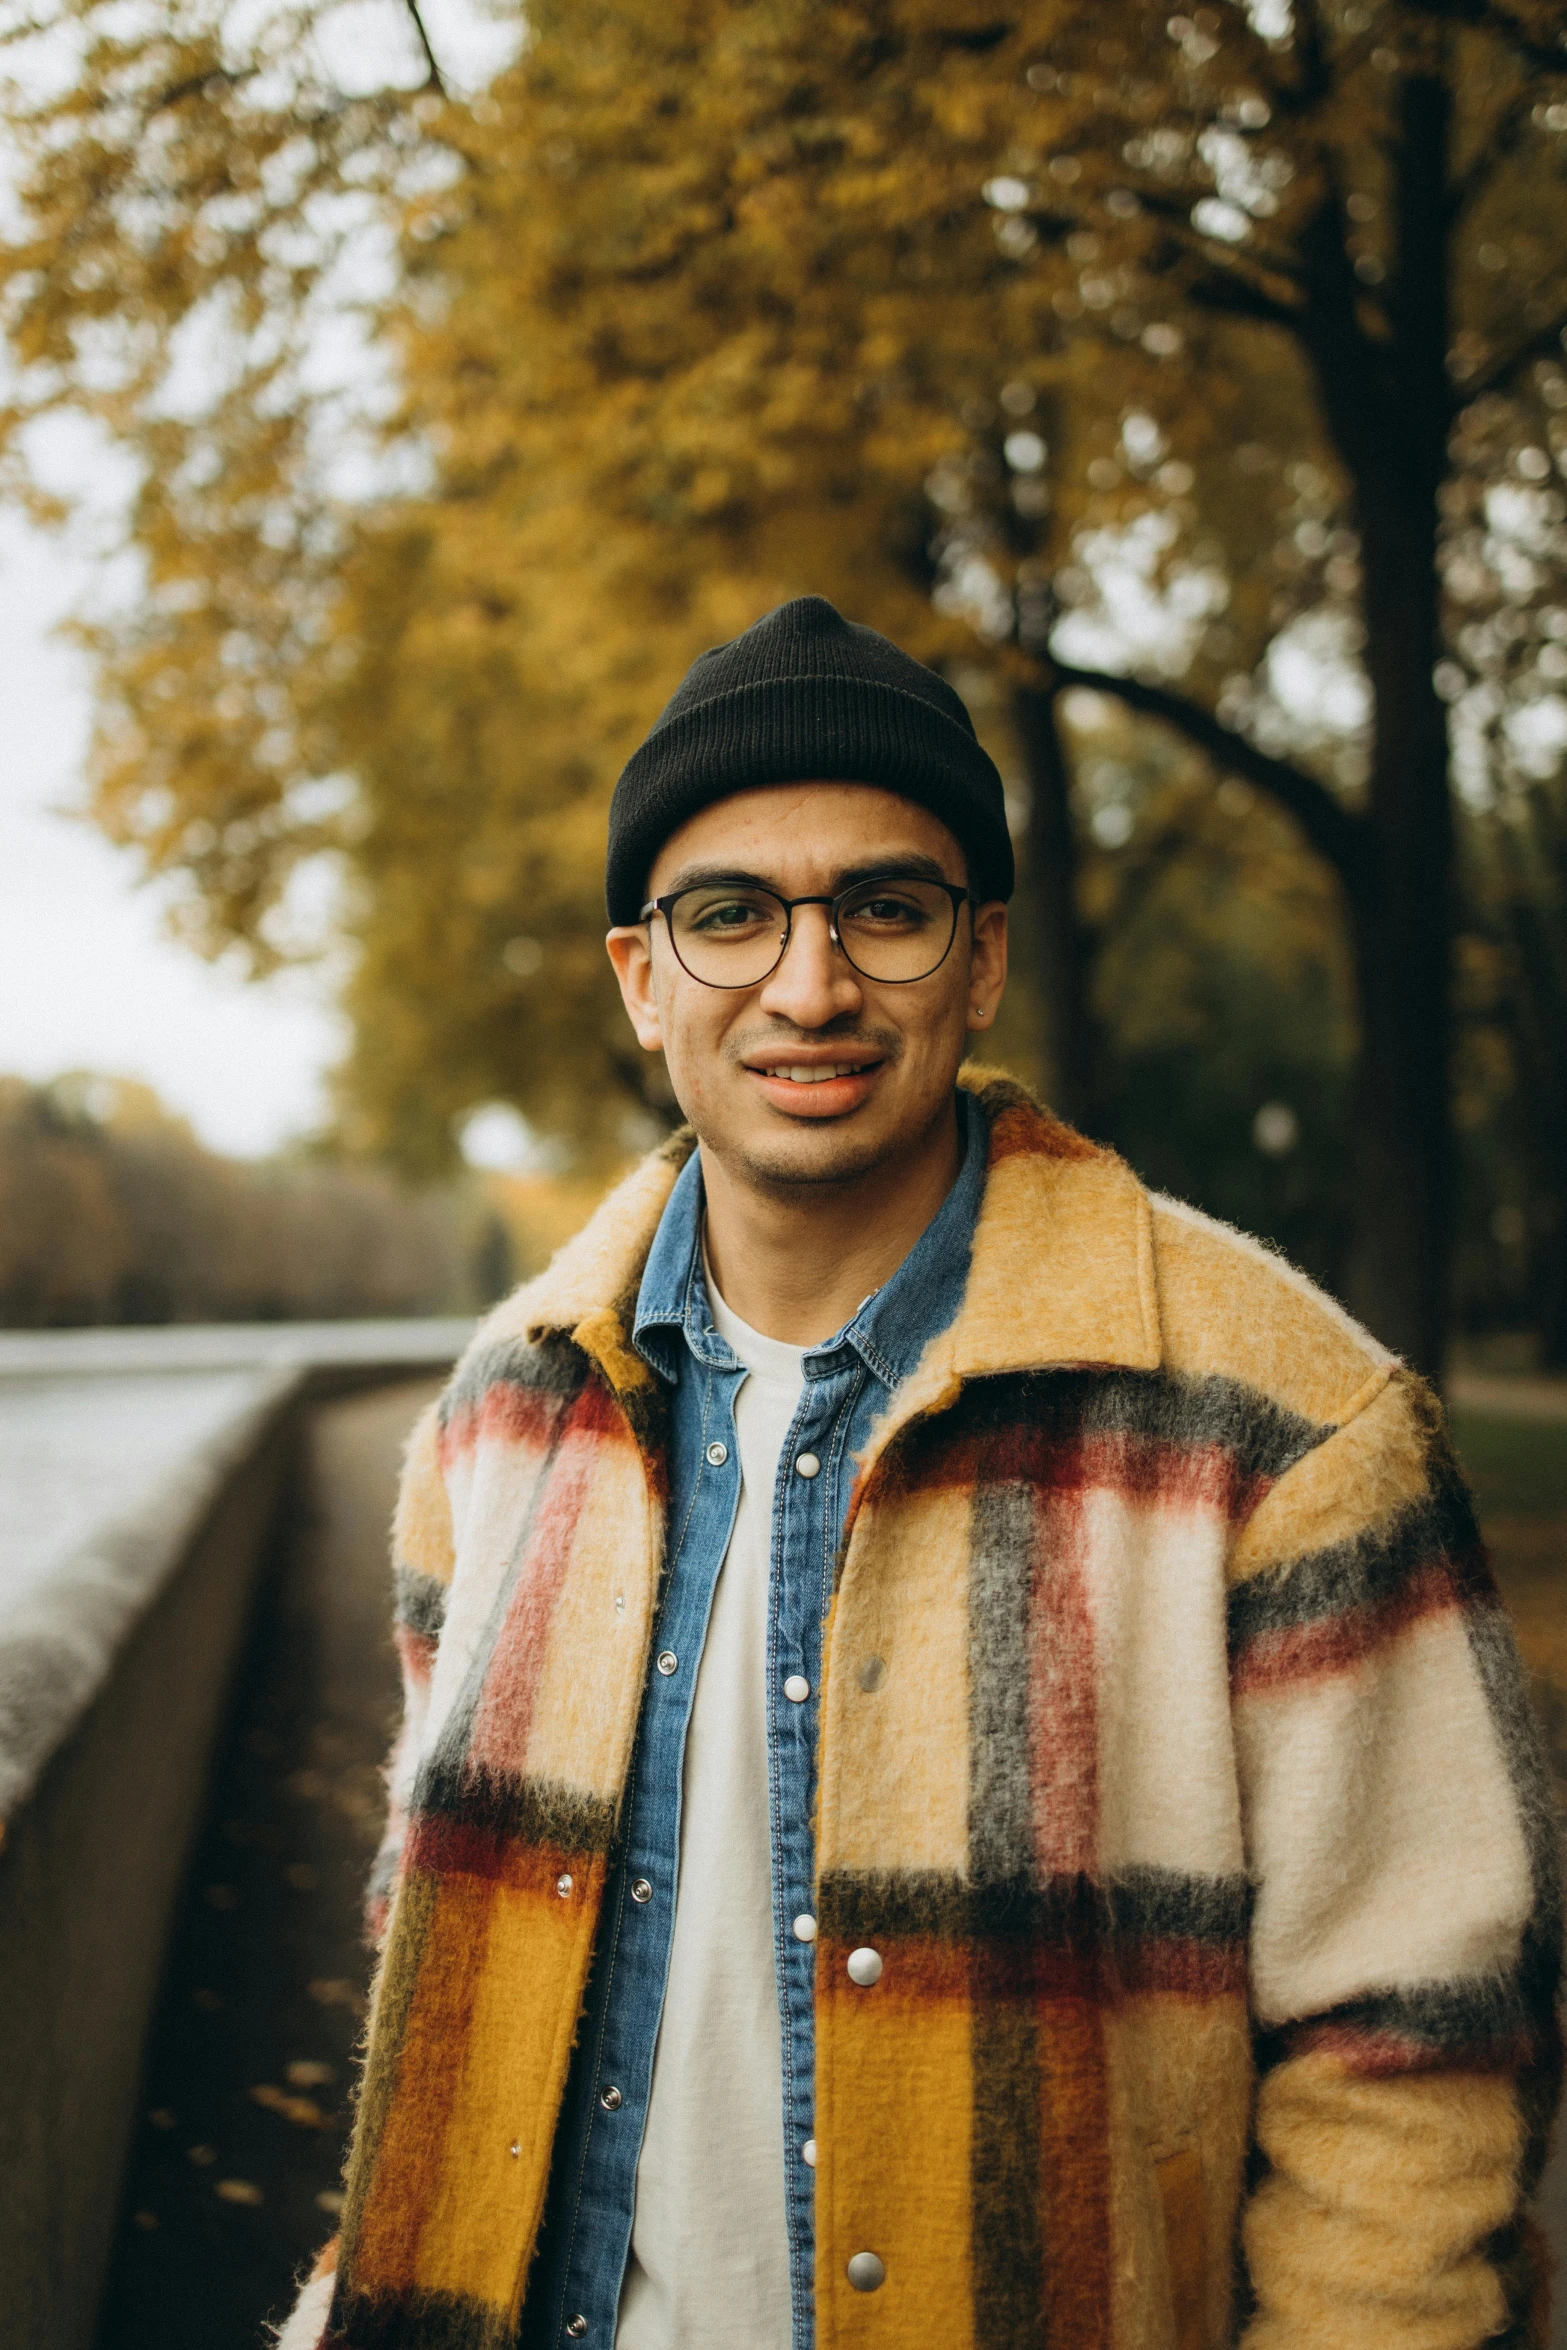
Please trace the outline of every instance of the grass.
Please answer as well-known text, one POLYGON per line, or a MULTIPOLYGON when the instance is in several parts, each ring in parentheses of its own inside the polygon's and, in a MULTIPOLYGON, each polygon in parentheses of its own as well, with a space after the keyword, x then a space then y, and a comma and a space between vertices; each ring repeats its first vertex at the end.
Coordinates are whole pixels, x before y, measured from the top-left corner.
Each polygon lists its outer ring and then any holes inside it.
POLYGON ((1511 1417, 1487 1411, 1457 1410, 1451 1417, 1459 1455, 1473 1486, 1482 1520, 1492 1516, 1567 1517, 1567 1422, 1511 1417))

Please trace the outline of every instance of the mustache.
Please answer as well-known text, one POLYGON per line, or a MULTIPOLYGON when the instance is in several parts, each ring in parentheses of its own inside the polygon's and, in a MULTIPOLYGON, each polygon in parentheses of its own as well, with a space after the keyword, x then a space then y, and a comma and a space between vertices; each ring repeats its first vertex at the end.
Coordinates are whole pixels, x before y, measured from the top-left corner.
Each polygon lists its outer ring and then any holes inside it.
POLYGON ((726 1040, 725 1057, 736 1066, 758 1051, 773 1051, 792 1045, 846 1044, 869 1049, 882 1059, 892 1061, 900 1056, 902 1044, 898 1031, 848 1015, 814 1028, 803 1028, 787 1022, 773 1020, 750 1027, 726 1040))

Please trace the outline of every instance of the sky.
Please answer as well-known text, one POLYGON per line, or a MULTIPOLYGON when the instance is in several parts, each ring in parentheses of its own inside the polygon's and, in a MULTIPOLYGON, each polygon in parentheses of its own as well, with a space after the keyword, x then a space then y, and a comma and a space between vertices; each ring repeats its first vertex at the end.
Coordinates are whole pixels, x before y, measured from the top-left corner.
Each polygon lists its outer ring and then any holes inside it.
MULTIPOLYGON (((213 1147, 242 1156, 261 1155, 318 1126, 326 1114, 324 1079, 347 1041, 323 979, 301 970, 256 985, 205 962, 166 935, 167 894, 140 881, 134 856, 112 846, 81 818, 91 714, 87 664, 57 633, 60 620, 97 597, 102 567, 85 532, 68 541, 32 529, 14 512, 0 510, 0 940, 0 1073, 40 1080, 80 1068, 148 1082, 213 1147)), ((460 86, 481 81, 514 43, 515 15, 486 19, 485 0, 427 0, 424 16, 450 79, 460 86)), ((348 0, 336 32, 341 79, 405 79, 411 63, 407 18, 393 0, 348 0)))
POLYGON ((256 986, 209 964, 164 935, 165 898, 155 886, 139 885, 133 856, 112 846, 80 817, 90 706, 86 663, 55 633, 58 622, 93 588, 91 560, 7 514, 0 517, 0 743, 0 1073, 40 1080, 77 1068, 146 1081, 214 1147, 242 1156, 260 1155, 319 1124, 325 1113, 322 1078, 343 1049, 342 1025, 319 983, 303 971, 256 986))

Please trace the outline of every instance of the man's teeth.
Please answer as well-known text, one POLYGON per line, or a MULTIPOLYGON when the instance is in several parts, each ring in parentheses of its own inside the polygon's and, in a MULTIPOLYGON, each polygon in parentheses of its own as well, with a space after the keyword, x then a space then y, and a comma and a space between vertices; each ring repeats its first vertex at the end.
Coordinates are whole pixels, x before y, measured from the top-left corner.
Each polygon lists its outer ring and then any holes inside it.
POLYGON ((836 1065, 793 1065, 776 1067, 768 1072, 771 1076, 799 1084, 812 1084, 859 1073, 857 1064, 836 1065))

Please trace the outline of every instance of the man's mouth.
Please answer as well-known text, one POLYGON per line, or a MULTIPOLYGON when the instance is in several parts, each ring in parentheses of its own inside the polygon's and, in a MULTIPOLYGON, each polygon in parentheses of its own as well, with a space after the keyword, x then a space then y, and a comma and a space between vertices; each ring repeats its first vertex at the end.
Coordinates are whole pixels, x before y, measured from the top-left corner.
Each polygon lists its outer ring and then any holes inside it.
POLYGON ((832 1119, 854 1113, 871 1097, 877 1074, 887 1066, 886 1056, 851 1046, 831 1054, 812 1055, 809 1047, 791 1050, 781 1046, 769 1051, 764 1046, 742 1064, 774 1109, 796 1119, 832 1119))
POLYGON ((875 1066, 876 1062, 836 1062, 819 1064, 763 1063, 750 1064, 758 1074, 800 1085, 810 1085, 863 1074, 875 1066))

